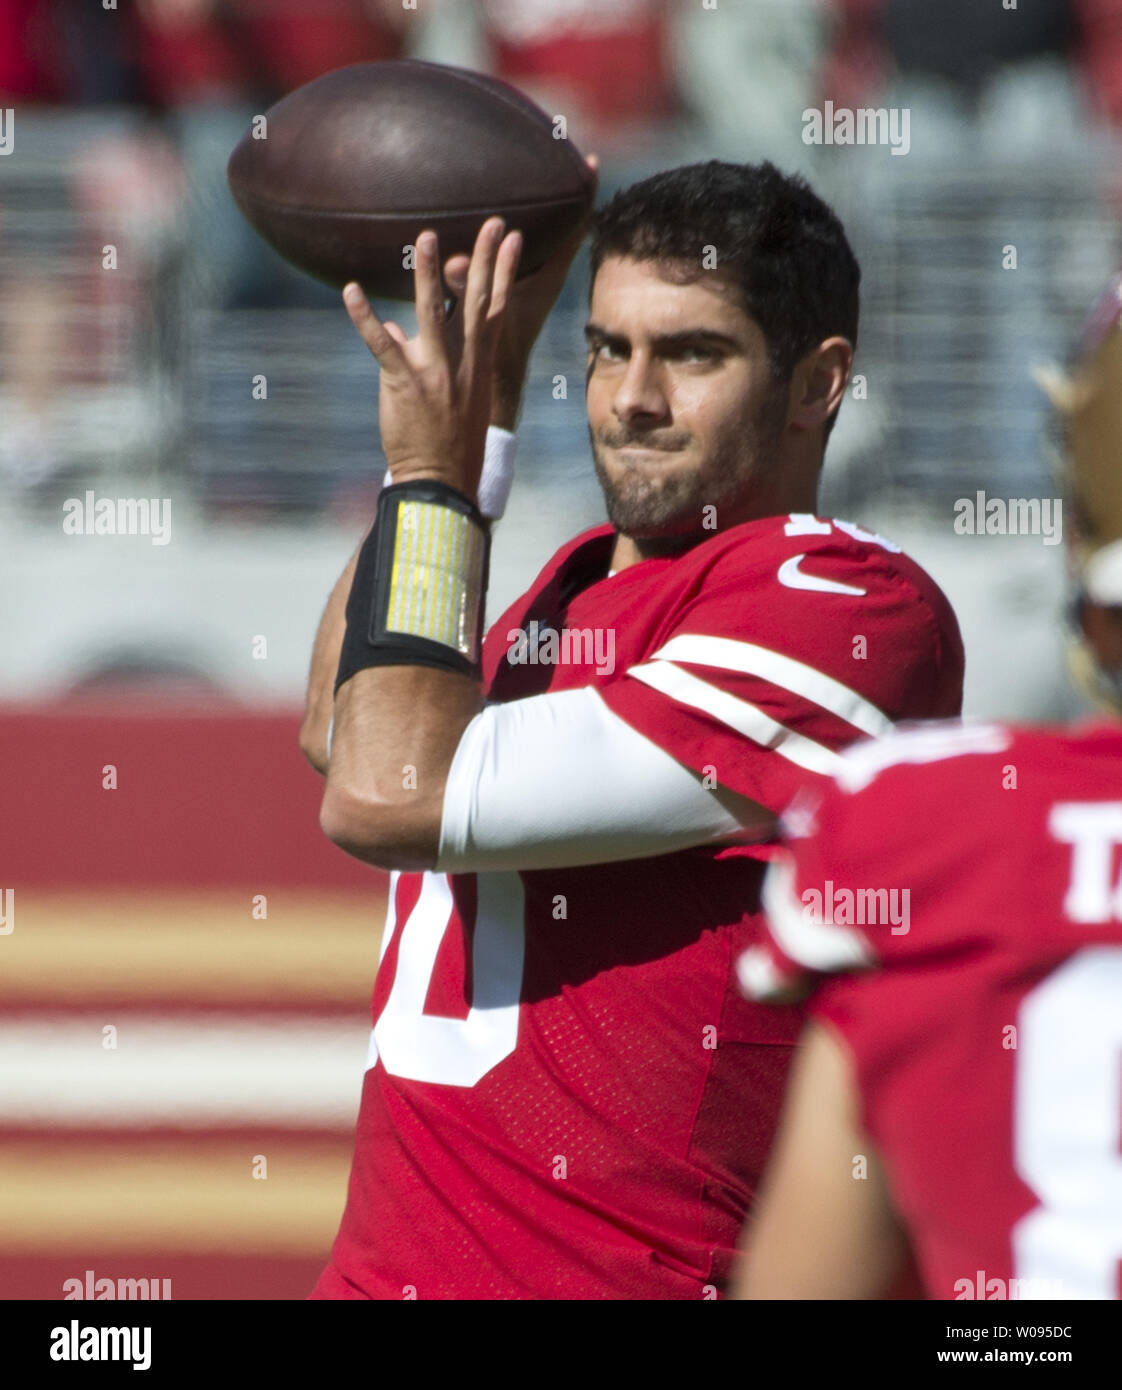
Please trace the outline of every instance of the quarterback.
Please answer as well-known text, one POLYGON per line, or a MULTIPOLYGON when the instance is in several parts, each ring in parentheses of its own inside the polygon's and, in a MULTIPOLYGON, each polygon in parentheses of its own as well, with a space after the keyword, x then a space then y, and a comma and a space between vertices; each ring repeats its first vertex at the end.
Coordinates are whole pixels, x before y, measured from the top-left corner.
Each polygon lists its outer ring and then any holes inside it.
MULTIPOLYGON (((791 998, 814 990, 811 1017, 762 1203, 744 1233, 747 1258, 738 1284, 744 1298, 850 1299, 881 1296, 910 1245, 930 1296, 940 1299, 1119 1299, 1122 1286, 1122 726, 1115 717, 1062 731, 979 725, 898 733, 849 751, 827 791, 803 793, 788 814, 788 850, 775 861, 765 889, 772 934, 742 957, 740 977, 753 998, 791 998), (891 890, 910 893, 910 923, 904 932, 870 906, 891 890), (838 911, 820 912, 825 884, 838 911)), ((1055 390, 1064 415, 1069 500, 1078 519, 1073 541, 1077 664, 1117 716, 1122 702, 1122 277, 1091 318, 1075 377, 1055 390)))
POLYGON ((349 314, 380 365, 379 427, 390 474, 373 527, 334 591, 316 639, 301 746, 325 775, 323 830, 348 853, 393 872, 347 1207, 315 1298, 716 1298, 725 1291, 741 1225, 769 1148, 801 1013, 750 1004, 738 990, 734 963, 762 932, 759 891, 779 812, 801 785, 829 777, 843 747, 906 718, 955 715, 960 707, 963 659, 957 624, 939 588, 893 544, 855 524, 817 516, 817 488, 827 436, 848 384, 857 332, 859 270, 838 220, 807 186, 771 167, 712 163, 664 172, 616 195, 593 221, 586 402, 592 451, 608 521, 567 542, 484 637, 483 613, 490 535, 530 347, 565 276, 560 262, 515 285, 519 237, 491 218, 468 257, 442 266, 434 233, 417 240, 417 337, 377 319, 357 285, 344 291, 349 314))

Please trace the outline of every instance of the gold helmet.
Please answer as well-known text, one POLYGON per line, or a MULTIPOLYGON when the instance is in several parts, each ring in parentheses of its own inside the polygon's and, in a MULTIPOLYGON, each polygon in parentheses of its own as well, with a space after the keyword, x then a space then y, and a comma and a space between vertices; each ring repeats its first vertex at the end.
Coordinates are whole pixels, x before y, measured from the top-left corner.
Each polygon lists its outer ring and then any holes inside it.
POLYGON ((1037 375, 1059 415, 1061 427, 1060 466, 1065 497, 1069 567, 1074 591, 1071 662, 1076 679, 1100 702, 1122 713, 1122 669, 1104 670, 1083 634, 1078 615, 1083 602, 1122 609, 1122 276, 1116 276, 1087 319, 1069 375, 1044 371, 1037 375))

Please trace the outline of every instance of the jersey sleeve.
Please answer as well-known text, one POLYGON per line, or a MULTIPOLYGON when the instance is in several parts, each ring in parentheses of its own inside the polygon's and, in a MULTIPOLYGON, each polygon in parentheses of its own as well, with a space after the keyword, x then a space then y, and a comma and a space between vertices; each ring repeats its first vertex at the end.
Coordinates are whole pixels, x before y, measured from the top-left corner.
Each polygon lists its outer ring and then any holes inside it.
MULTIPOLYGON (((825 890, 827 861, 831 863, 839 848, 831 836, 847 809, 836 787, 824 793, 805 789, 782 817, 783 844, 769 865, 761 894, 768 927, 760 942, 742 955, 737 966, 741 987, 749 997, 762 1002, 788 1002, 804 1000, 824 976, 869 968, 877 963, 878 953, 866 933, 844 914, 833 914, 835 883, 839 901, 844 901, 842 884, 831 878, 829 895, 825 890)), ((861 873, 855 864, 851 872, 861 873)))
POLYGON ((886 733, 897 720, 955 715, 961 702, 962 648, 949 606, 940 612, 895 554, 848 539, 794 536, 764 557, 752 557, 750 568, 732 562, 712 570, 691 600, 680 607, 649 657, 600 687, 601 696, 620 717, 693 770, 779 814, 802 785, 831 776, 838 768, 838 752, 856 740, 886 733))
MULTIPOLYGON (((759 1001, 784 1002, 803 998, 828 977, 845 977, 889 963, 914 962, 926 953, 939 954, 959 929, 946 910, 945 878, 952 864, 968 861, 971 834, 954 793, 954 784, 938 774, 949 758, 1003 753, 1010 734, 998 725, 935 725, 864 744, 844 755, 833 783, 801 793, 780 819, 784 844, 767 871, 762 896, 768 927, 761 942, 741 957, 737 971, 744 992, 759 1001)), ((815 994, 812 1012, 840 1026, 845 991, 828 986, 815 994)))

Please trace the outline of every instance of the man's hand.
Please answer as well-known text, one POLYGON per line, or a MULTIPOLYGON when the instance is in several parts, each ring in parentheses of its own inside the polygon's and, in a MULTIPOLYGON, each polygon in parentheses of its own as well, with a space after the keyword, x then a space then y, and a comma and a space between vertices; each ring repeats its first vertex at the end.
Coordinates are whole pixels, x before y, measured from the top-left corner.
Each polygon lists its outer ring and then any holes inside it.
POLYGON ((449 332, 439 262, 437 233, 422 231, 416 242, 415 286, 418 334, 409 340, 397 324, 380 322, 357 282, 344 289, 344 301, 353 323, 380 365, 379 421, 384 451, 394 483, 420 479, 439 479, 474 499, 477 492, 490 409, 494 363, 508 297, 515 278, 522 241, 519 231, 506 235, 502 218, 488 218, 478 234, 464 282, 461 327, 449 332))
MULTIPOLYGON (((571 265, 584 239, 588 223, 582 222, 545 265, 513 286, 508 298, 494 364, 490 423, 514 432, 520 411, 524 384, 533 347, 564 285, 571 265)), ((464 254, 450 257, 444 268, 444 278, 452 295, 458 300, 464 295, 470 259, 464 254)), ((595 176, 599 170, 599 157, 591 154, 585 161, 595 176)), ((450 322, 451 331, 455 333, 460 320, 458 306, 450 322)))

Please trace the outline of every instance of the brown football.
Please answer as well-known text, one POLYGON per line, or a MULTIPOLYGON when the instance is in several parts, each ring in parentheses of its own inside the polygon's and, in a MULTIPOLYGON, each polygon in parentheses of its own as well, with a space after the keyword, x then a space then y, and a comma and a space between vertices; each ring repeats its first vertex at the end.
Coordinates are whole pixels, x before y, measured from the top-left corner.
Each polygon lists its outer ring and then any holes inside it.
POLYGON ((294 266, 338 288, 356 279, 371 297, 413 299, 413 276, 408 253, 421 230, 431 227, 439 233, 441 259, 470 250, 482 222, 497 213, 524 236, 520 276, 538 269, 589 212, 595 181, 570 139, 557 137, 554 120, 509 84, 469 70, 419 61, 398 60, 354 65, 332 71, 295 90, 271 107, 233 150, 227 169, 229 186, 242 212, 263 238, 294 266))

